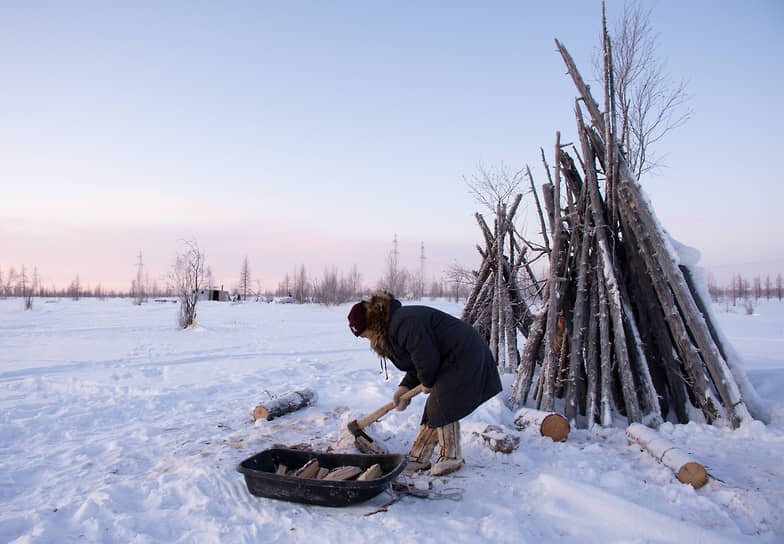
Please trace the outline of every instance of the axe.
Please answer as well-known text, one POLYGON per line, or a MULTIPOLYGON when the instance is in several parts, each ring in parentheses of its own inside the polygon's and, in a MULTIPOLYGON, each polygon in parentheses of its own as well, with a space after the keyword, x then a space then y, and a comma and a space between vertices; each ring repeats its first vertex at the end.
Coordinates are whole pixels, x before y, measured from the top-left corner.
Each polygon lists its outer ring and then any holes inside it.
MULTIPOLYGON (((374 440, 363 429, 373 423, 396 407, 394 402, 389 402, 361 419, 350 421, 346 427, 356 439, 358 448, 363 451, 366 449, 365 453, 380 453, 378 445, 374 444, 374 440)), ((402 395, 399 400, 409 400, 424 390, 421 384, 402 395)))

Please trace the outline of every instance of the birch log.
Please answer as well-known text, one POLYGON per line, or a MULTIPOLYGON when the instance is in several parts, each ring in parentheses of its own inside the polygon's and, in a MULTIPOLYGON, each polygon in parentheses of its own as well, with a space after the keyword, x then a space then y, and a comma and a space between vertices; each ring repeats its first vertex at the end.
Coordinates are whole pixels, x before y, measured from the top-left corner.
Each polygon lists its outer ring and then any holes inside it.
POLYGON ((538 430, 542 436, 547 436, 556 442, 565 441, 568 436, 570 429, 569 422, 562 415, 552 412, 543 411, 526 408, 521 408, 516 414, 514 420, 514 425, 518 430, 533 429, 538 430))
POLYGON ((291 391, 278 396, 264 403, 259 405, 254 409, 253 416, 254 421, 261 419, 271 420, 275 418, 300 409, 315 403, 317 397, 315 392, 309 388, 301 391, 291 391))
POLYGON ((698 489, 707 483, 708 479, 707 471, 704 466, 694 460, 684 451, 663 438, 655 431, 640 424, 632 424, 626 429, 626 434, 630 442, 638 444, 659 462, 671 469, 682 483, 689 484, 698 489))

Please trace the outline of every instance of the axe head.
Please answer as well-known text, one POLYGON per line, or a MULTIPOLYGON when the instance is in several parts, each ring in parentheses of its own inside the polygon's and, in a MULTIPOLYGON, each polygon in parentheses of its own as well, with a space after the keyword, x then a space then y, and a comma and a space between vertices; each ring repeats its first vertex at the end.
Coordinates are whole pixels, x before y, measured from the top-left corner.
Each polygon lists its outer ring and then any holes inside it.
POLYGON ((365 438, 369 442, 374 442, 374 440, 362 429, 359 426, 356 419, 349 422, 347 426, 348 430, 357 438, 361 437, 365 438))

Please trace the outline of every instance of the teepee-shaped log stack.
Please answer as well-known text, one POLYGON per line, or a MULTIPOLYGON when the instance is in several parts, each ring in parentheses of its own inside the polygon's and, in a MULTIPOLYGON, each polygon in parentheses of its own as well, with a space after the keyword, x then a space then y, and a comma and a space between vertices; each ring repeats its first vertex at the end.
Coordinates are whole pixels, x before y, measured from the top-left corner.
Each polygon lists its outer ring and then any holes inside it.
POLYGON ((470 323, 480 332, 488 343, 499 367, 499 372, 514 371, 518 366, 520 359, 517 342, 517 330, 528 336, 533 317, 526 300, 526 296, 517 281, 521 270, 525 271, 532 283, 536 282, 526 257, 527 249, 514 229, 513 219, 523 195, 517 195, 508 211, 503 203, 498 203, 494 228, 492 232, 481 214, 477 213, 476 218, 485 240, 485 248, 476 247, 483 259, 472 289, 460 318, 470 323), (508 238, 509 254, 505 252, 508 238))
MULTIPOLYGON (((575 109, 579 138, 578 166, 556 137, 554 175, 543 191, 550 224, 550 265, 542 310, 523 331, 527 337, 508 402, 512 408, 529 403, 544 411, 562 410, 568 420, 584 413, 586 425, 609 425, 619 413, 630 423, 641 422, 654 427, 669 417, 686 423, 698 408, 706 421, 727 420, 734 428, 752 418, 743 397, 755 395, 739 368, 730 369, 725 346, 686 267, 681 265, 670 238, 659 223, 615 139, 611 115, 600 111, 564 46, 555 41, 580 95, 575 109), (591 123, 585 124, 581 107, 586 109, 591 123)), ((606 89, 612 88, 609 47, 605 52, 606 89)), ((613 112, 611 93, 605 92, 605 111, 613 112)))

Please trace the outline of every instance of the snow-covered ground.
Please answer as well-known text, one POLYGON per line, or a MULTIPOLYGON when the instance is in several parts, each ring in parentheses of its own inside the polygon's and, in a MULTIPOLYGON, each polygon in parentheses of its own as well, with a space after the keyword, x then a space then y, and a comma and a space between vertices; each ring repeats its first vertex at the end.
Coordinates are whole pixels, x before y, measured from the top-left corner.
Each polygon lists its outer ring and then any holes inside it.
MULTIPOLYGON (((151 302, 137 307, 128 300, 36 300, 33 311, 23 312, 20 299, 0 300, 0 542, 232 542, 362 543, 367 542, 534 542, 564 540, 574 542, 784 542, 784 302, 760 302, 751 316, 742 308, 714 307, 722 327, 745 361, 748 375, 771 413, 771 424, 753 423, 737 430, 695 423, 683 426, 666 423, 659 432, 707 466, 712 480, 699 491, 678 482, 671 471, 626 441, 623 426, 592 432, 574 429, 562 444, 512 427, 513 414, 496 397, 463 421, 463 451, 467 464, 460 472, 434 481, 430 499, 407 496, 383 508, 395 497, 388 491, 362 504, 344 508, 317 507, 250 496, 236 464, 273 444, 308 444, 321 451, 336 445, 342 419, 366 414, 389 401, 401 375, 391 366, 387 382, 365 340, 353 337, 347 327, 348 305, 330 308, 316 305, 199 302, 196 329, 178 330, 176 304, 151 302), (276 394, 309 386, 318 393, 317 404, 272 421, 250 421, 254 406, 276 394), (510 454, 491 452, 476 434, 492 423, 521 438, 519 448, 510 454)), ((417 428, 424 400, 420 395, 406 411, 387 414, 371 431, 393 451, 407 452, 417 428)), ((447 301, 425 301, 457 315, 461 307, 447 301)))

